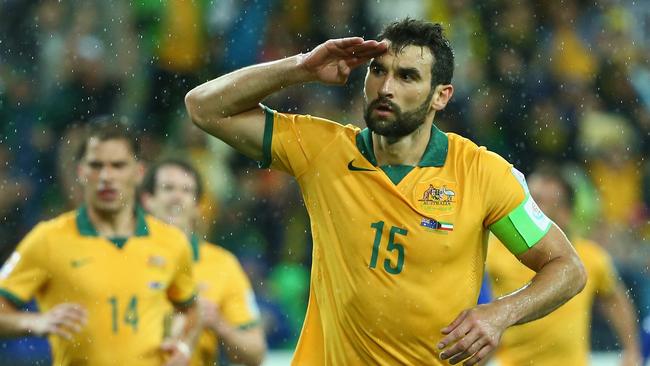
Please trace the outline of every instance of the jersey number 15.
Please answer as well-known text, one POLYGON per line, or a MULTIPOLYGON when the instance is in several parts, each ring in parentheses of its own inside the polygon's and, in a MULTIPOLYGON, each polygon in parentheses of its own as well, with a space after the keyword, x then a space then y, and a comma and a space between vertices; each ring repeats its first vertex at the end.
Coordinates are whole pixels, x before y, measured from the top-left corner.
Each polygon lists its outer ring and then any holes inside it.
MULTIPOLYGON (((395 265, 393 266, 390 259, 386 258, 383 263, 385 271, 391 274, 398 274, 402 271, 404 263, 405 250, 403 245, 395 242, 395 237, 397 234, 406 236, 408 232, 406 229, 394 226, 390 228, 388 243, 386 250, 392 252, 397 251, 397 260, 395 265)), ((378 258, 378 254, 381 244, 383 233, 384 223, 382 220, 369 225, 376 230, 369 267, 372 269, 376 268, 378 258)))

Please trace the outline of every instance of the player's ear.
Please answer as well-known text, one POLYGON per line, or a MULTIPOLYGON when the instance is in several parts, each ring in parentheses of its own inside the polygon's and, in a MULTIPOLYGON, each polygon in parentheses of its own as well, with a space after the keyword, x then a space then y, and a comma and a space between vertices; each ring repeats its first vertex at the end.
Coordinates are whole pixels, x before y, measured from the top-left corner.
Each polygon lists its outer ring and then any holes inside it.
POLYGON ((450 84, 439 84, 435 87, 431 102, 431 106, 434 110, 439 111, 445 108, 447 104, 451 98, 453 94, 453 86, 450 84))
POLYGON ((144 177, 145 171, 145 166, 139 159, 136 163, 136 179, 137 185, 140 185, 141 184, 144 177))
POLYGON ((79 161, 76 166, 77 180, 78 183, 82 185, 85 185, 87 179, 86 178, 85 173, 85 169, 82 162, 80 161, 79 161))
POLYGON ((150 193, 146 192, 142 192, 139 198, 140 203, 144 209, 148 212, 152 212, 152 197, 150 193))

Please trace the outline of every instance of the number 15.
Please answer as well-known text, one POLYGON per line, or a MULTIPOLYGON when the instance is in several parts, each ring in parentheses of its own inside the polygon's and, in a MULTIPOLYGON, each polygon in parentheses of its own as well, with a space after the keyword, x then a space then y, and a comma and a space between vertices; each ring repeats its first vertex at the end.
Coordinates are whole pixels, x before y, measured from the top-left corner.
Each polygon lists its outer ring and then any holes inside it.
MULTIPOLYGON (((385 271, 391 274, 398 274, 403 270, 405 251, 403 245, 395 242, 395 235, 398 234, 406 236, 408 232, 406 229, 394 226, 391 226, 387 248, 388 251, 397 251, 397 262, 395 266, 391 266, 391 262, 389 258, 384 259, 384 267, 385 271)), ((370 261, 369 268, 376 268, 379 249, 383 235, 384 221, 379 221, 369 225, 376 230, 374 242, 370 261)))

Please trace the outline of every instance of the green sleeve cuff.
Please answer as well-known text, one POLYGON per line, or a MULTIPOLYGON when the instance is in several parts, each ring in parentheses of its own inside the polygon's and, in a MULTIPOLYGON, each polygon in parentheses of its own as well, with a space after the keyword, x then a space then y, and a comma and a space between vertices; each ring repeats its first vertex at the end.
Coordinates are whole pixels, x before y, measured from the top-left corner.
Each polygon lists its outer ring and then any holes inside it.
POLYGON ((259 320, 255 320, 253 321, 239 325, 237 328, 241 330, 247 330, 256 327, 260 325, 260 321, 259 320))
POLYGON ((176 309, 186 309, 190 307, 196 303, 197 298, 197 294, 193 293, 188 300, 180 301, 181 302, 172 301, 172 303, 176 309))
POLYGON ((531 248, 542 238, 546 235, 551 226, 551 222, 537 206, 530 195, 526 195, 526 197, 521 204, 506 216, 502 218, 489 227, 490 229, 497 237, 513 254, 518 255, 523 253, 531 248))
POLYGON ((259 104, 264 109, 265 115, 265 124, 263 138, 263 159, 257 164, 261 168, 269 168, 271 164, 272 160, 272 151, 271 153, 274 118, 275 111, 266 106, 259 104))
POLYGON ((0 288, 0 295, 9 301, 17 308, 21 308, 25 306, 28 302, 21 299, 17 296, 11 292, 5 289, 0 288))

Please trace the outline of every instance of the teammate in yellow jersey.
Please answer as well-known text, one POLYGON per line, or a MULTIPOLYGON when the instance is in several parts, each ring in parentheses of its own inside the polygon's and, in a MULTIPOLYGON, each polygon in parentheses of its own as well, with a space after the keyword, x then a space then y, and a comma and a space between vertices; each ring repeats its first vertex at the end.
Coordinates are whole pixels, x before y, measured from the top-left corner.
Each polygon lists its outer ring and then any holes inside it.
POLYGON ((81 144, 78 165, 78 177, 84 193, 84 204, 75 211, 65 213, 51 220, 40 223, 24 238, 0 271, 0 332, 3 336, 48 335, 52 348, 54 365, 143 365, 187 365, 196 334, 197 316, 189 244, 180 230, 145 214, 135 203, 136 187, 142 178, 143 168, 139 160, 139 148, 134 132, 111 120, 90 124, 88 137, 81 144), (180 337, 163 344, 165 319, 171 302, 190 319, 180 337), (37 314, 18 312, 16 307, 35 297, 42 312, 37 314))
POLYGON ((196 222, 199 218, 199 203, 202 192, 201 178, 197 170, 191 165, 183 160, 170 158, 159 161, 149 168, 142 185, 142 197, 145 208, 157 217, 182 229, 191 241, 194 263, 194 271, 199 289, 199 305, 202 323, 205 330, 199 341, 192 359, 192 365, 217 365, 217 352, 219 344, 223 344, 230 361, 237 364, 252 365, 260 365, 264 357, 266 346, 255 297, 248 279, 236 257, 225 249, 200 239, 195 230, 196 222))
MULTIPOLYGON (((595 243, 579 238, 574 238, 573 244, 584 265, 588 275, 587 285, 583 291, 554 312, 539 320, 506 330, 496 354, 501 366, 520 366, 524 365, 545 366, 567 365, 578 366, 589 365, 589 327, 591 320, 591 311, 594 298, 601 300, 605 316, 616 332, 623 348, 621 365, 628 366, 643 365, 638 339, 639 335, 634 307, 626 295, 623 285, 618 278, 609 255, 595 243)), ((557 168, 545 167, 534 172, 529 179, 530 191, 542 210, 562 228, 569 229, 571 221, 573 196, 572 188, 567 181, 562 178, 557 168)), ((489 244, 487 263, 487 269, 495 298, 510 293, 530 281, 534 273, 516 260, 494 237, 489 244)))
POLYGON ((196 125, 265 165, 285 171, 297 178, 311 221, 313 248, 310 295, 306 318, 293 361, 293 365, 420 365, 477 364, 492 353, 506 327, 540 318, 576 294, 585 284, 585 272, 578 257, 562 232, 543 215, 527 193, 524 177, 502 158, 455 134, 441 132, 434 124, 435 113, 444 108, 452 95, 453 52, 439 24, 407 19, 389 25, 379 36, 380 41, 351 38, 329 40, 307 53, 241 69, 200 85, 186 95, 186 106, 196 125), (287 86, 308 82, 344 84, 353 68, 370 61, 364 87, 366 130, 314 117, 276 112, 257 105, 267 96, 287 86), (539 273, 526 288, 489 304, 476 306, 483 271, 488 231, 493 230, 522 261, 539 273))

